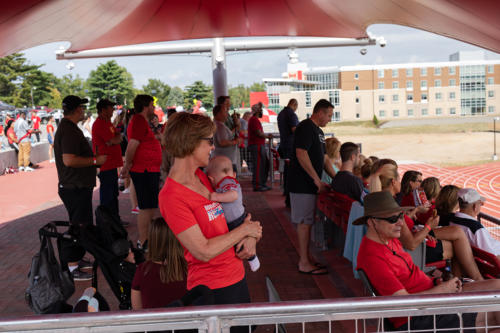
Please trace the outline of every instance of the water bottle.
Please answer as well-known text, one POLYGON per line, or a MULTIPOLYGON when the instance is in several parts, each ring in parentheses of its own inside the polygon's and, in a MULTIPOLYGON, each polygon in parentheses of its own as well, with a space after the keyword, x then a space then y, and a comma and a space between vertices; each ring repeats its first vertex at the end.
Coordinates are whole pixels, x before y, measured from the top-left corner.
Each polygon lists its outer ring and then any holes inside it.
POLYGON ((444 271, 442 275, 442 280, 445 281, 451 280, 454 277, 452 272, 451 271, 451 261, 450 259, 446 259, 446 266, 444 271))
POLYGON ((125 189, 125 183, 123 178, 121 177, 118 178, 118 183, 119 191, 124 191, 125 189))

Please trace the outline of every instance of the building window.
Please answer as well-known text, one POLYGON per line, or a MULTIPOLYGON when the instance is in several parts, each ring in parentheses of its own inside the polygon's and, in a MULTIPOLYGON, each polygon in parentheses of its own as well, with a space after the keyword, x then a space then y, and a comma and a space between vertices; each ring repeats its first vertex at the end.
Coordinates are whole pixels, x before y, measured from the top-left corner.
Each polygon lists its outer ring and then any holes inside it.
POLYGON ((406 88, 411 89, 413 88, 413 81, 406 81, 406 88))
POLYGON ((398 94, 394 94, 393 96, 392 94, 392 101, 394 102, 398 102, 399 100, 399 96, 398 94))
POLYGON ((385 95, 380 95, 379 94, 378 99, 380 103, 384 103, 385 101, 385 95))
POLYGON ((407 101, 408 103, 412 103, 413 101, 413 94, 407 94, 407 101))
POLYGON ((392 88, 394 89, 398 89, 399 87, 399 82, 397 81, 393 81, 392 84, 392 88))
POLYGON ((448 69, 449 75, 453 75, 456 74, 456 67, 452 66, 454 67, 449 67, 448 69))
POLYGON ((427 68, 421 68, 420 72, 421 76, 426 76, 427 74, 427 68))
POLYGON ((311 107, 311 92, 307 91, 305 93, 306 107, 311 107))
POLYGON ((355 87, 356 92, 358 89, 359 91, 359 86, 357 84, 355 87))
POLYGON ((487 84, 491 84, 490 85, 494 84, 494 78, 492 77, 488 77, 487 80, 487 84))
POLYGON ((339 122, 341 120, 340 115, 340 111, 335 111, 332 116, 332 122, 339 122))
POLYGON ((450 115, 455 115, 456 113, 456 108, 454 107, 450 108, 449 111, 450 115))
POLYGON ((384 71, 385 70, 382 69, 378 70, 378 78, 384 78, 384 71))
POLYGON ((357 73, 355 73, 354 76, 355 79, 359 79, 359 74, 357 73))
POLYGON ((422 80, 420 83, 422 84, 420 84, 421 88, 427 88, 427 81, 426 80, 422 80))
POLYGON ((384 82, 378 82, 378 89, 384 89, 384 82))
POLYGON ((359 97, 356 97, 355 99, 355 103, 358 104, 359 104, 359 97))
POLYGON ((487 72, 490 73, 494 73, 494 66, 492 65, 488 65, 487 68, 487 72))
POLYGON ((428 114, 428 109, 425 108, 421 110, 422 117, 423 116, 427 116, 428 114))
POLYGON ((399 117, 399 110, 393 110, 393 117, 399 117))
POLYGON ((393 69, 392 72, 392 77, 394 78, 398 77, 398 70, 397 69, 393 69))
POLYGON ((449 82, 449 86, 456 86, 456 80, 454 79, 450 79, 449 82))
POLYGON ((488 90, 488 97, 490 98, 494 97, 494 91, 492 90, 488 90))
POLYGON ((422 93, 421 96, 421 100, 427 102, 428 97, 427 99, 427 93, 422 93))
POLYGON ((488 106, 488 113, 494 113, 495 111, 495 106, 488 106))
POLYGON ((360 118, 360 113, 356 113, 356 118, 360 119, 358 118, 360 118))
POLYGON ((436 115, 442 115, 442 108, 436 108, 436 115))
POLYGON ((437 75, 441 75, 441 69, 440 67, 436 67, 435 69, 434 67, 434 74, 437 75))
POLYGON ((339 95, 339 91, 329 91, 329 99, 330 103, 334 105, 335 106, 339 106, 340 104, 339 95))
POLYGON ((436 88, 437 87, 441 87, 441 80, 435 80, 434 84, 436 88))
POLYGON ((440 93, 435 93, 435 99, 437 100, 441 100, 442 98, 442 94, 440 93))
POLYGON ((412 77, 413 75, 413 69, 406 69, 406 76, 408 77, 412 77))
POLYGON ((414 116, 414 112, 413 109, 409 109, 408 108, 407 113, 409 117, 413 117, 414 116))
POLYGON ((449 94, 449 98, 450 100, 454 100, 456 98, 455 93, 456 92, 450 92, 449 94))
POLYGON ((385 110, 379 110, 379 117, 385 117, 385 110))

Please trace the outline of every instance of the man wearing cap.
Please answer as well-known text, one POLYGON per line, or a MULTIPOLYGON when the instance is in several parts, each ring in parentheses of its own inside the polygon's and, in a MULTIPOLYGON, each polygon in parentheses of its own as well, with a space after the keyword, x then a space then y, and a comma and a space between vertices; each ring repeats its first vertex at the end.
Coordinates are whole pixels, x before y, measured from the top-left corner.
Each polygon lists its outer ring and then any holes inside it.
POLYGON ((458 191, 459 212, 456 212, 454 216, 451 218, 450 223, 455 224, 461 227, 467 236, 472 246, 474 246, 495 255, 500 259, 500 242, 493 238, 488 231, 477 219, 477 218, 486 199, 480 195, 475 189, 469 188, 465 188, 458 191))
MULTIPOLYGON (((56 131, 54 141, 54 152, 56 165, 58 176, 58 193, 68 213, 70 222, 74 226, 84 226, 93 224, 92 193, 96 183, 96 168, 104 164, 107 158, 106 155, 100 155, 94 156, 92 149, 89 145, 82 132, 77 125, 84 117, 85 105, 88 101, 77 96, 69 95, 64 98, 62 106, 64 111, 64 115, 56 131)), ((82 258, 73 258, 68 264, 75 280, 91 279, 91 275, 81 271, 78 268, 77 261, 82 258)))
MULTIPOLYGON (((457 293, 464 291, 476 291, 499 290, 500 286, 500 280, 496 279, 472 282, 462 285, 461 281, 456 277, 446 281, 429 277, 414 264, 410 255, 404 251, 399 239, 404 222, 403 213, 414 207, 400 207, 388 191, 369 193, 364 199, 365 215, 352 223, 356 225, 367 224, 367 232, 361 243, 357 259, 357 270, 363 270, 376 293, 381 296, 392 296, 416 294, 457 293)), ((460 321, 456 314, 436 315, 436 328, 441 329, 459 327, 460 321)), ((419 330, 432 329, 434 324, 434 316, 425 316, 411 317, 410 322, 411 330, 419 330)), ((462 315, 463 327, 475 327, 485 325, 485 313, 467 313, 462 315)), ((389 318, 397 331, 408 331, 407 316, 398 318, 389 318)), ((488 313, 488 325, 495 325, 500 322, 498 313, 488 313)))
POLYGON ((107 156, 107 160, 100 168, 98 176, 100 180, 100 204, 107 207, 111 213, 115 215, 117 219, 120 219, 119 213, 118 194, 119 196, 118 185, 118 173, 117 169, 123 165, 123 161, 121 153, 121 148, 120 144, 122 140, 122 135, 112 124, 111 119, 114 109, 115 103, 107 99, 101 99, 97 104, 97 108, 98 116, 92 127, 92 139, 94 154, 102 154, 107 156))

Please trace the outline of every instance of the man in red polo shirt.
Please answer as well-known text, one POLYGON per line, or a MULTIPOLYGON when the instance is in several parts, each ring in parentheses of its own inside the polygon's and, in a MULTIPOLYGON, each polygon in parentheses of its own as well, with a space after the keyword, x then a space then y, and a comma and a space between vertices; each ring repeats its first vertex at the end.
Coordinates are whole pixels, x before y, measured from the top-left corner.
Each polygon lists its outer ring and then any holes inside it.
POLYGON ((154 114, 153 96, 148 95, 137 95, 134 100, 134 106, 135 114, 129 123, 127 131, 128 139, 128 144, 125 156, 125 163, 122 169, 122 177, 131 177, 136 191, 139 206, 138 225, 139 238, 137 246, 142 248, 147 238, 149 226, 152 219, 159 214, 158 207, 158 198, 159 190, 160 170, 162 159, 162 152, 160 142, 155 136, 150 127, 149 123, 154 114))
POLYGON ((252 116, 248 122, 248 148, 251 154, 252 162, 252 180, 253 190, 261 192, 271 190, 266 184, 268 173, 269 164, 267 154, 266 155, 265 143, 265 139, 273 136, 264 134, 262 125, 259 118, 262 118, 263 113, 262 108, 262 103, 259 103, 252 106, 252 116))
POLYGON ((33 129, 37 139, 37 142, 40 142, 40 124, 41 120, 37 113, 37 110, 34 110, 33 109, 31 118, 32 126, 33 129))
POLYGON ((114 109, 115 103, 107 99, 101 99, 97 104, 98 117, 94 122, 92 128, 92 139, 94 154, 102 154, 107 156, 106 162, 100 168, 98 176, 100 180, 100 204, 107 207, 120 220, 118 197, 119 193, 118 188, 118 168, 122 166, 123 162, 121 154, 121 148, 120 144, 123 139, 121 134, 112 124, 111 119, 114 109))

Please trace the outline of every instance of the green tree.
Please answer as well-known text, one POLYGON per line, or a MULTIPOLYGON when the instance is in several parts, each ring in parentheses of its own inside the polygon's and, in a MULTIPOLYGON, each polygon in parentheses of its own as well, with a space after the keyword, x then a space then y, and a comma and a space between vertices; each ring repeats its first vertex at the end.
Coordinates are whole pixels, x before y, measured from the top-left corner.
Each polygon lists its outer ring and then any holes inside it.
POLYGON ((250 91, 253 92, 259 92, 266 91, 266 88, 265 83, 261 83, 255 82, 257 83, 253 83, 250 87, 250 91))
POLYGON ((0 100, 18 106, 31 105, 31 87, 27 87, 23 85, 27 77, 31 75, 42 66, 29 64, 22 53, 16 53, 5 57, 0 58, 0 100), (26 88, 28 89, 28 93, 26 93, 26 88))
POLYGON ((186 87, 184 94, 184 107, 187 110, 193 107, 193 99, 201 100, 204 107, 208 110, 213 108, 213 104, 214 98, 212 88, 213 87, 205 85, 202 81, 196 81, 191 85, 186 87))
POLYGON ((94 109, 98 100, 103 98, 107 98, 114 101, 119 104, 131 103, 134 96, 133 79, 131 74, 125 68, 120 66, 113 60, 99 65, 96 70, 91 71, 87 80, 88 88, 88 95, 90 98, 90 105, 91 109, 94 109))
POLYGON ((167 107, 167 103, 171 88, 168 84, 163 83, 160 79, 149 79, 148 84, 142 87, 142 89, 145 93, 150 95, 156 97, 158 100, 157 104, 163 108, 167 107))
POLYGON ((88 95, 88 90, 87 85, 85 80, 78 75, 74 78, 72 74, 66 74, 60 79, 58 89, 60 93, 63 98, 68 95, 74 95, 84 97, 88 95))
POLYGON ((239 85, 228 89, 228 92, 231 99, 231 102, 234 108, 241 108, 243 104, 247 107, 249 106, 249 95, 250 89, 242 84, 239 85))
POLYGON ((176 86, 172 88, 171 88, 169 94, 167 98, 166 105, 164 106, 176 106, 183 105, 184 101, 184 93, 182 89, 176 86))
MULTIPOLYGON (((55 76, 54 74, 42 71, 37 69, 28 74, 21 85, 20 99, 23 105, 32 105, 31 96, 31 92, 33 95, 33 102, 35 106, 47 106, 52 103, 51 88, 56 87, 60 84, 60 79, 55 76)), ((61 105, 57 106, 61 108, 61 105)))

